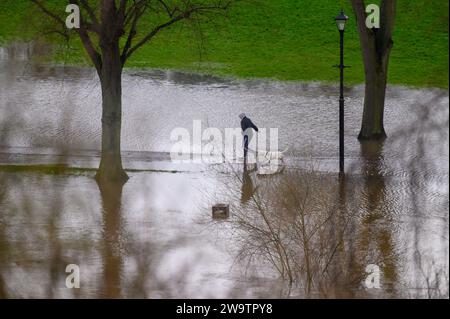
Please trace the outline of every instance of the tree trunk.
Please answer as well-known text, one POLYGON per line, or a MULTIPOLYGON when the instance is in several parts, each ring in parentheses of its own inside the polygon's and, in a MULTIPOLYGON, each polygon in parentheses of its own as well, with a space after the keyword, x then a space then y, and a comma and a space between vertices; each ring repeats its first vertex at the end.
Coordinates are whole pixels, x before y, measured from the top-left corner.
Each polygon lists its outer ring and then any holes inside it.
POLYGON ((102 45, 102 55, 103 59, 101 68, 99 72, 102 94, 102 149, 100 165, 96 176, 98 180, 113 181, 123 181, 129 179, 122 166, 121 153, 121 127, 122 105, 122 66, 118 41, 109 41, 102 45))
POLYGON ((359 140, 384 140, 387 136, 384 129, 384 116, 385 96, 387 81, 387 76, 389 53, 385 53, 381 60, 378 56, 375 50, 366 49, 368 50, 363 50, 363 56, 365 67, 365 91, 363 115, 361 130, 358 137, 359 140))
POLYGON ((361 128, 358 138, 360 140, 382 140, 386 138, 386 134, 384 128, 384 116, 385 96, 387 81, 389 58, 391 50, 393 45, 392 36, 396 11, 396 0, 382 0, 380 4, 380 28, 369 29, 366 25, 366 18, 365 5, 363 0, 352 0, 352 4, 356 17, 361 46, 365 72, 365 92, 363 116, 361 128))
MULTIPOLYGON (((123 66, 128 58, 137 50, 152 39, 162 30, 167 28, 180 21, 184 21, 190 18, 195 14, 210 12, 226 11, 232 1, 184 1, 180 4, 169 1, 159 1, 159 4, 149 5, 148 1, 106 0, 96 0, 91 4, 87 1, 68 1, 76 4, 81 3, 83 13, 80 17, 80 25, 76 30, 91 61, 95 67, 101 83, 102 95, 102 151, 100 165, 96 176, 97 180, 106 181, 125 181, 129 178, 122 167, 120 142, 121 134, 121 79, 123 66), (152 12, 160 23, 148 30, 136 41, 138 21, 143 17, 148 17, 147 13, 152 12), (128 35, 123 43, 122 52, 119 47, 120 40, 124 35, 128 35)), ((60 25, 64 31, 58 32, 66 36, 67 27, 58 10, 54 11, 46 6, 45 1, 31 0, 41 11, 60 25)))

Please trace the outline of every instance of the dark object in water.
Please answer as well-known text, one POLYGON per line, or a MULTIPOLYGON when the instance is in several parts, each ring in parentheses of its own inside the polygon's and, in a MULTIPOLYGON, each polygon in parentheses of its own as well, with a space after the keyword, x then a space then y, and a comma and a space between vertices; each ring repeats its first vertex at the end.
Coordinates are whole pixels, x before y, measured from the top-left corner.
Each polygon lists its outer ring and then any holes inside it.
POLYGON ((229 205, 227 204, 217 204, 212 206, 212 218, 215 219, 225 219, 229 217, 229 205))

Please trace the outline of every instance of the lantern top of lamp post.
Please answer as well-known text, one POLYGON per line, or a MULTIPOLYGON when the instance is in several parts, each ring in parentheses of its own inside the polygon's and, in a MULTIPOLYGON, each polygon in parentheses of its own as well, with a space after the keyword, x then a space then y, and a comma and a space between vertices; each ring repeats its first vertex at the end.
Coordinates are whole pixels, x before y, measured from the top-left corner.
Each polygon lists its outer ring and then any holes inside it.
POLYGON ((335 18, 336 24, 339 30, 340 31, 344 31, 346 21, 348 20, 348 16, 345 15, 343 10, 341 10, 340 14, 335 18))

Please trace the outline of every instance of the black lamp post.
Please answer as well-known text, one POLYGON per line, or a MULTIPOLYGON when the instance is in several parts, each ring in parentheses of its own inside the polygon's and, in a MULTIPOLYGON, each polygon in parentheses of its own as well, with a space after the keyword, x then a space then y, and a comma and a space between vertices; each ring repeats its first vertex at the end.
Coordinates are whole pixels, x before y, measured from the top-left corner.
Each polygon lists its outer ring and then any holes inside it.
POLYGON ((340 72, 340 87, 339 110, 339 172, 340 176, 344 176, 344 91, 344 58, 343 54, 344 48, 344 34, 345 24, 348 18, 344 13, 342 9, 341 12, 335 19, 340 35, 340 62, 339 66, 340 72))

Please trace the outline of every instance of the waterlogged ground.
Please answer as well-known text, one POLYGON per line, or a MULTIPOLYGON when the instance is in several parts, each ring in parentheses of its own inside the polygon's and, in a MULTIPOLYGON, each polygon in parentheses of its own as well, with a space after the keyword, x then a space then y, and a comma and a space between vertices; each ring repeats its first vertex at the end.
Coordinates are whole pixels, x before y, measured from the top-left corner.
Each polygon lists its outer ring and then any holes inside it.
POLYGON ((35 165, 61 163, 78 168, 95 168, 98 164, 98 151, 100 140, 100 90, 94 73, 88 69, 41 65, 29 59, 37 49, 17 45, 0 49, 0 164, 0 297, 143 297, 147 298, 250 297, 448 297, 448 91, 394 87, 388 90, 385 121, 389 139, 382 145, 362 145, 356 140, 362 112, 363 87, 346 89, 346 180, 340 182, 336 175, 338 131, 336 87, 313 84, 226 80, 174 72, 128 70, 124 76, 123 131, 124 166, 128 169, 130 178, 127 184, 104 187, 97 185, 90 170, 70 170, 59 174, 35 165), (289 148, 285 173, 275 177, 258 177, 253 171, 245 175, 240 165, 173 164, 168 154, 173 144, 170 140, 172 129, 180 127, 192 132, 193 120, 201 120, 204 127, 233 128, 239 125, 237 115, 242 112, 248 113, 260 128, 278 128, 280 149, 289 148), (365 288, 366 266, 371 264, 380 267, 380 289, 365 288), (230 203, 231 217, 226 221, 212 221, 211 206, 218 202, 230 203), (80 265, 80 289, 66 289, 67 264, 80 265), (308 242, 301 241, 288 221, 300 217, 312 237, 308 242), (289 266, 282 273, 273 262, 279 247, 285 248, 289 266), (259 200, 268 207, 269 219, 254 209, 259 200), (276 246, 267 245, 266 237, 275 238, 276 246), (271 229, 280 229, 281 236, 272 237, 271 229), (11 165, 34 165, 30 170, 11 165), (304 207, 297 198, 309 199, 304 207), (286 189, 294 189, 292 197, 286 189))

